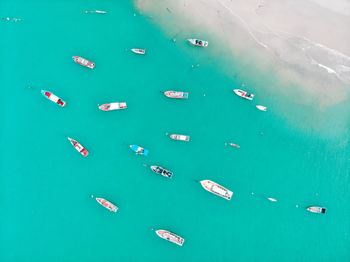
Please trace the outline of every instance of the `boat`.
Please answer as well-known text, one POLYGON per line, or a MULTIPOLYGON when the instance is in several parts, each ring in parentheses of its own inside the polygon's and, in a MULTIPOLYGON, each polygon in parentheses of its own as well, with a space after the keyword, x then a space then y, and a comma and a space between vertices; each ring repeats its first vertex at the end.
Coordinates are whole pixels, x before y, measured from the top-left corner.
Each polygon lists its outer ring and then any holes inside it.
POLYGON ((326 212, 326 208, 322 207, 314 206, 310 206, 312 207, 308 207, 307 209, 309 212, 316 213, 324 213, 326 212))
POLYGON ((80 143, 73 139, 68 137, 68 139, 78 152, 80 152, 85 158, 88 154, 88 152, 80 143))
POLYGON ((249 100, 253 100, 254 96, 254 94, 249 93, 245 91, 238 89, 237 89, 232 90, 236 93, 235 94, 241 97, 249 100))
POLYGON ((277 202, 277 200, 273 198, 267 198, 268 200, 273 202, 277 202))
POLYGON ((149 150, 143 148, 137 145, 130 145, 130 149, 137 153, 138 154, 144 155, 147 156, 149 152, 149 150))
POLYGON ((262 111, 265 111, 266 113, 267 109, 265 106, 257 105, 256 108, 262 111))
POLYGON ((63 107, 66 105, 66 102, 62 100, 58 97, 52 93, 48 91, 44 90, 41 90, 41 94, 46 97, 46 98, 59 105, 63 107))
POLYGON ((176 244, 182 246, 184 242, 184 239, 177 235, 173 233, 166 230, 156 230, 156 234, 160 237, 171 242, 176 244))
POLYGON ((218 184, 210 180, 202 180, 200 182, 204 189, 205 189, 210 192, 226 199, 229 200, 231 199, 233 193, 229 190, 218 184))
POLYGON ((188 92, 174 91, 168 91, 164 92, 164 95, 170 98, 183 99, 188 99, 188 92))
POLYGON ((240 146, 236 144, 232 143, 228 143, 228 145, 229 145, 236 148, 240 148, 240 146))
POLYGON ((96 198, 97 202, 106 208, 113 212, 117 212, 118 208, 117 206, 106 200, 102 198, 96 198))
POLYGON ((137 54, 139 54, 143 55, 147 52, 146 51, 145 49, 131 49, 131 51, 137 54))
POLYGON ((90 11, 85 11, 85 13, 93 13, 104 14, 108 13, 106 11, 94 10, 90 11))
POLYGON ((120 102, 122 103, 112 103, 104 104, 100 106, 99 105, 99 109, 105 111, 109 111, 121 109, 126 109, 127 107, 126 103, 124 102, 120 102))
POLYGON ((170 138, 174 139, 172 140, 188 141, 190 140, 190 136, 185 135, 173 134, 169 136, 171 137, 170 138))
POLYGON ((171 178, 173 174, 173 173, 159 166, 151 166, 150 169, 151 167, 152 171, 165 177, 171 178))
POLYGON ((95 65, 94 63, 87 60, 81 57, 75 56, 72 57, 75 62, 83 66, 93 69, 95 65))
POLYGON ((188 39, 188 40, 190 43, 191 44, 195 46, 203 47, 207 47, 208 45, 208 41, 201 40, 197 39, 188 39))

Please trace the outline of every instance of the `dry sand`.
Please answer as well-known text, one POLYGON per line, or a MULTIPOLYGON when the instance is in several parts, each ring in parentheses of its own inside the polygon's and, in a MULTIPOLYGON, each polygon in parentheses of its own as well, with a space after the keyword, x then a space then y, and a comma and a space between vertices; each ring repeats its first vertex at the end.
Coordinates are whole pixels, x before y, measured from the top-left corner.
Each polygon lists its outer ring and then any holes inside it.
POLYGON ((161 25, 170 37, 178 32, 188 32, 188 36, 197 31, 206 32, 223 43, 232 54, 255 64, 259 67, 264 68, 272 66, 284 81, 300 85, 306 91, 314 95, 319 95, 322 105, 331 105, 343 101, 348 95, 347 89, 350 85, 350 1, 346 0, 218 0, 136 0, 136 5, 140 12, 153 18, 156 23, 161 25))

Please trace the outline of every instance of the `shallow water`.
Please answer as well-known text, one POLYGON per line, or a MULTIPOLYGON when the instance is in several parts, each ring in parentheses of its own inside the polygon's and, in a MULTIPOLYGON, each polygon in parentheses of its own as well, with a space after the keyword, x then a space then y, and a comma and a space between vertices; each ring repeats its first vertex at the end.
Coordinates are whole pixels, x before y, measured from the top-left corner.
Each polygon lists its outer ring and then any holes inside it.
POLYGON ((349 155, 347 130, 349 106, 345 103, 321 112, 313 105, 298 105, 286 96, 274 96, 270 85, 281 85, 272 74, 266 74, 236 60, 231 66, 233 75, 227 75, 222 68, 229 62, 214 54, 218 47, 208 35, 209 49, 192 48, 185 43, 185 33, 178 35, 175 44, 148 18, 140 15, 128 1, 109 2, 75 1, 25 2, 27 1, 1 1, 1 17, 9 16, 23 19, 17 23, 1 20, 0 29, 5 38, 0 42, 1 62, 1 149, 0 198, 0 262, 79 261, 163 261, 208 261, 350 261, 349 241, 349 155), (230 202, 203 190, 198 180, 210 179, 232 190, 235 194, 230 202), (186 239, 183 248, 158 238, 153 230, 167 229, 186 239), (104 112, 97 109, 98 104, 125 101, 129 104, 127 110, 104 112), (50 90, 68 103, 62 109, 40 95, 40 89, 50 90), (233 94, 232 89, 243 84, 256 95, 253 101, 243 100, 233 94), (166 90, 189 91, 189 100, 169 100, 159 92, 166 90), (91 198, 90 194, 108 199, 119 207, 118 214, 111 213, 91 198), (156 164, 175 172, 171 180, 156 175, 147 167, 156 164), (85 159, 70 145, 67 136, 77 139, 91 154, 85 159), (94 71, 83 67, 71 61, 74 55, 82 56, 96 63, 94 71), (304 211, 308 205, 320 205, 328 207, 326 215, 315 215, 304 211), (133 154, 129 148, 129 144, 138 144, 151 151, 148 157, 133 154), (189 143, 171 140, 166 134, 177 133, 191 135, 189 143), (126 50, 134 47, 147 49, 146 56, 138 56, 126 50), (85 14, 84 10, 108 10, 107 15, 85 14), (268 112, 257 111, 256 104, 268 106, 268 112), (225 141, 241 145, 240 149, 225 146, 225 141), (278 202, 269 202, 266 197, 276 198, 278 202), (193 70, 191 64, 201 64, 193 70))

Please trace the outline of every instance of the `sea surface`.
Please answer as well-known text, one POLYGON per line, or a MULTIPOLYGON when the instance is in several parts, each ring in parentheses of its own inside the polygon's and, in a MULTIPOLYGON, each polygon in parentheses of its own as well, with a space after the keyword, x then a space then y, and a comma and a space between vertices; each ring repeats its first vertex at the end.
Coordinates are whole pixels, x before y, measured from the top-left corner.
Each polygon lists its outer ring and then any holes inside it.
POLYGON ((273 72, 255 70, 254 66, 217 55, 220 45, 204 31, 194 35, 178 34, 174 43, 152 19, 138 12, 131 1, 38 1, 1 0, 0 17, 21 18, 17 21, 0 19, 0 66, 0 146, 0 262, 141 261, 235 261, 239 262, 350 261, 350 191, 349 106, 347 101, 322 110, 317 107, 317 96, 308 104, 297 103, 295 97, 305 95, 290 86, 279 81, 273 72), (231 202, 205 191, 198 182, 208 178, 234 191, 231 202), (181 247, 159 238, 155 233, 157 229, 169 230, 183 237, 186 243, 181 247), (103 112, 96 105, 111 102, 127 102, 127 110, 103 112), (160 93, 167 90, 189 91, 189 100, 171 100, 160 93), (45 98, 39 92, 43 89, 49 90, 67 102, 63 109, 45 98), (90 196, 106 198, 120 208, 117 213, 108 212, 90 196), (158 176, 150 170, 149 165, 159 165, 174 172, 173 180, 158 176), (210 41, 207 49, 192 47, 185 42, 188 37, 201 37, 210 41), (81 142, 90 153, 85 159, 69 144, 68 136, 81 142), (73 62, 71 56, 81 56, 97 64, 92 71, 73 62), (243 89, 256 94, 253 101, 241 99, 231 91, 243 85, 243 89), (134 143, 151 151, 147 157, 134 154, 128 147, 134 143), (325 215, 311 214, 304 209, 311 205, 328 207, 325 215), (191 135, 191 142, 172 141, 168 135, 174 133, 191 135), (146 48, 146 56, 133 55, 129 48, 146 48), (85 10, 108 10, 106 15, 85 14, 85 10), (258 103, 268 107, 268 112, 256 110, 258 103), (225 146, 228 141, 239 144, 241 149, 225 146), (267 197, 274 197, 278 202, 268 202, 267 197), (230 66, 230 74, 221 68, 230 66), (285 90, 276 95, 275 89, 285 90))

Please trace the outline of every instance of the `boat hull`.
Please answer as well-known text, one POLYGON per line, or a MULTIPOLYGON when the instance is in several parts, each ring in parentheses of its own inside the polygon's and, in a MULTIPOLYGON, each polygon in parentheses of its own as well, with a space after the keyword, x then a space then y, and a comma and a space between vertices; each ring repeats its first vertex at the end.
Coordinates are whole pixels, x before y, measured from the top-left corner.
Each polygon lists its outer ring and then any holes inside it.
POLYGON ((144 55, 146 52, 146 50, 144 49, 131 49, 132 52, 137 54, 144 55))
POLYGON ((324 213, 326 212, 326 208, 322 207, 314 206, 310 206, 312 207, 308 207, 307 209, 309 212, 316 213, 324 213))
POLYGON ((232 143, 229 143, 229 145, 236 148, 240 148, 240 146, 236 144, 232 143))
POLYGON ((122 109, 126 109, 127 107, 126 103, 124 102, 120 103, 112 103, 104 104, 100 106, 99 107, 100 110, 105 111, 110 111, 122 109))
POLYGON ((73 139, 68 137, 68 139, 71 143, 73 147, 85 157, 90 153, 77 141, 73 139))
POLYGON ((92 11, 85 11, 85 13, 93 13, 104 14, 108 13, 106 11, 94 10, 92 11))
POLYGON ((137 145, 130 145, 130 149, 134 151, 135 153, 147 156, 149 152, 149 150, 143 148, 137 145))
POLYGON ((184 242, 184 239, 181 237, 169 231, 163 230, 157 230, 156 233, 158 236, 168 241, 176 244, 180 246, 182 246, 184 242))
POLYGON ((169 138, 172 138, 174 140, 184 141, 188 141, 190 140, 190 136, 185 135, 173 134, 169 136, 171 137, 169 138))
POLYGON ((168 91, 164 92, 164 95, 170 98, 179 99, 188 99, 188 92, 174 91, 168 91))
POLYGON ((41 94, 48 99, 53 102, 61 106, 62 107, 64 107, 66 104, 67 103, 52 93, 46 90, 41 90, 41 94))
POLYGON ((228 200, 229 200, 232 198, 233 192, 214 182, 209 180, 203 180, 199 182, 201 183, 201 184, 204 189, 212 193, 228 200))
POLYGON ((92 62, 87 60, 88 59, 81 58, 83 57, 74 56, 72 57, 75 62, 85 67, 92 69, 95 67, 95 63, 92 62))
POLYGON ((208 47, 208 41, 206 41, 198 39, 188 39, 189 43, 192 45, 200 47, 208 47))
POLYGON ((111 211, 112 212, 117 212, 119 208, 115 205, 110 202, 109 201, 102 198, 96 198, 96 201, 104 207, 111 211))
POLYGON ((165 177, 170 178, 172 177, 173 173, 159 166, 152 166, 150 167, 153 172, 157 174, 161 175, 165 177))
POLYGON ((245 91, 238 89, 234 89, 233 92, 237 95, 248 100, 253 100, 254 96, 254 94, 249 93, 245 91))
POLYGON ((256 108, 262 111, 266 112, 267 110, 267 108, 265 106, 257 105, 256 108))

